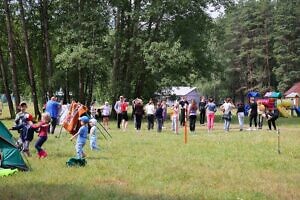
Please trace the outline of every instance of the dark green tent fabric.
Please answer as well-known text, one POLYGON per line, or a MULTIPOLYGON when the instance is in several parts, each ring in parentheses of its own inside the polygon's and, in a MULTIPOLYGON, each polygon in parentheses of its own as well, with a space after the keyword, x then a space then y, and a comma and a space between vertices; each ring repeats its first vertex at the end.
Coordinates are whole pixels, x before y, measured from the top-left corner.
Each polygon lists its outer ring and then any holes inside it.
POLYGON ((10 168, 14 169, 17 168, 21 170, 27 171, 29 169, 28 168, 22 157, 22 156, 19 150, 14 144, 14 140, 12 135, 2 122, 0 120, 0 145, 1 161, 0 166, 3 168, 10 168))

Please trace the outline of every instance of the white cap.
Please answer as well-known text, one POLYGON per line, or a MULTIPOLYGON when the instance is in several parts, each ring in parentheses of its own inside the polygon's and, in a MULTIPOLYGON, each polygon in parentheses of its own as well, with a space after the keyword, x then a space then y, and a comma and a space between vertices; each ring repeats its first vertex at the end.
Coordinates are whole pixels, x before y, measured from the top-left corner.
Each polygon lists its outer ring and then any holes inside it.
POLYGON ((95 126, 97 124, 97 120, 93 118, 92 119, 91 118, 89 122, 91 123, 91 124, 95 126))

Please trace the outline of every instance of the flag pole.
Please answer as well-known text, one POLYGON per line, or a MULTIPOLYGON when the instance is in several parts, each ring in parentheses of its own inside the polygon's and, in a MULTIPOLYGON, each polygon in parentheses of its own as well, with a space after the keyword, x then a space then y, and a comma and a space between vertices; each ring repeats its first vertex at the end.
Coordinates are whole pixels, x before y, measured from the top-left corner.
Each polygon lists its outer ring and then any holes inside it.
POLYGON ((184 143, 187 144, 187 108, 185 108, 185 117, 184 121, 185 119, 184 128, 184 143))

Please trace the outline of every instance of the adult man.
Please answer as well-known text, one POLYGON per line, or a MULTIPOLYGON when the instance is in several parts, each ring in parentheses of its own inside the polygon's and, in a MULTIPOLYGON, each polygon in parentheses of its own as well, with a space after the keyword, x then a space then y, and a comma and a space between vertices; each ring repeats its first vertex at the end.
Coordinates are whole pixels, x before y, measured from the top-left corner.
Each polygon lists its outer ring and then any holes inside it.
POLYGON ((120 130, 120 127, 122 120, 121 103, 123 101, 124 97, 122 96, 120 96, 118 102, 117 100, 114 106, 114 109, 117 115, 117 126, 120 130))
POLYGON ((45 111, 49 113, 51 118, 51 122, 50 133, 53 134, 54 134, 55 128, 57 123, 57 119, 59 114, 60 107, 61 107, 60 103, 57 102, 57 98, 53 96, 46 104, 46 108, 45 111))

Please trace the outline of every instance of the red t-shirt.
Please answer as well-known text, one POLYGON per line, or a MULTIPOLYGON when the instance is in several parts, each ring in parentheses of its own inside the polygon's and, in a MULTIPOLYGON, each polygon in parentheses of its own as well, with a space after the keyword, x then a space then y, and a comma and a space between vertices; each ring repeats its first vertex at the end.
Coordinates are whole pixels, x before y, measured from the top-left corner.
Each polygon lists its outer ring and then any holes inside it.
POLYGON ((121 102, 121 112, 126 112, 128 107, 128 103, 127 102, 123 102, 122 104, 121 102))

